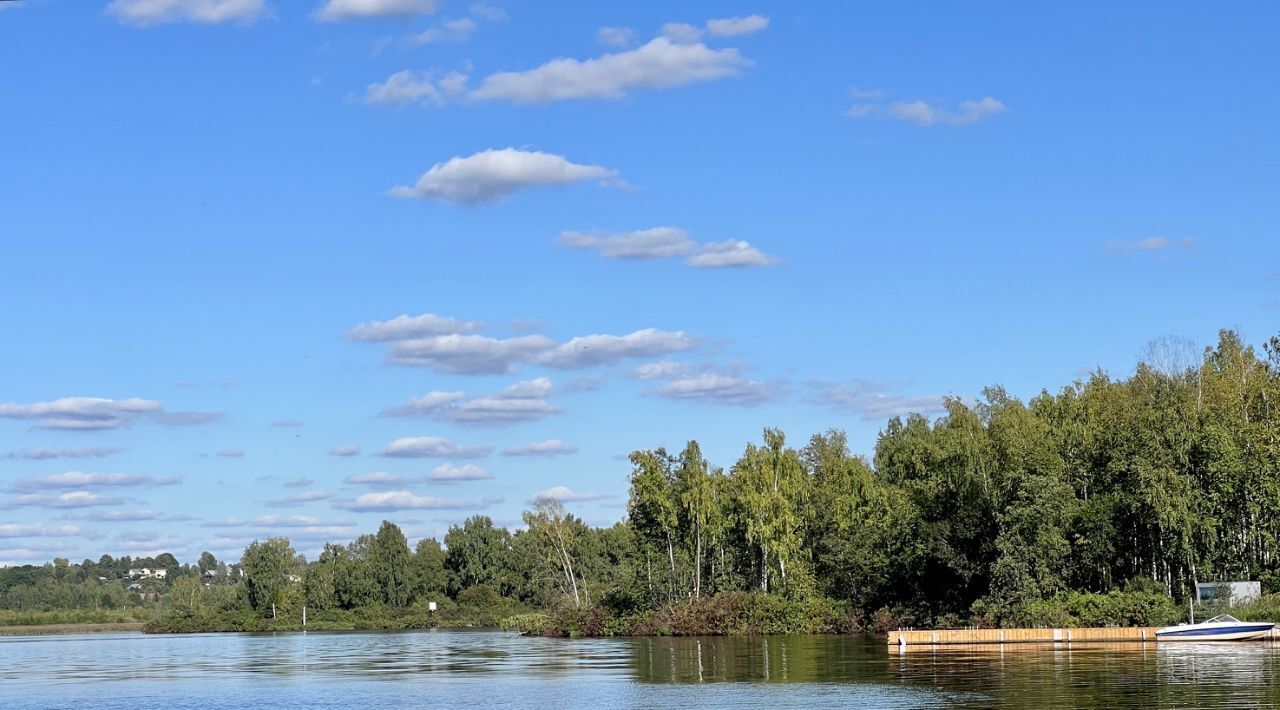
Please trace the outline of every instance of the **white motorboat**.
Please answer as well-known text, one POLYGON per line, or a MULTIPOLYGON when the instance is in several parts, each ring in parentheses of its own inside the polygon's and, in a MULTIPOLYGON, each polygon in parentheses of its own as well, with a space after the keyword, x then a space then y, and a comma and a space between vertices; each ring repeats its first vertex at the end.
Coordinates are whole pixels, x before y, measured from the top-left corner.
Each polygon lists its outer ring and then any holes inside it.
POLYGON ((1156 633, 1156 641, 1229 641, 1258 640, 1268 638, 1277 624, 1273 622, 1243 622, 1225 613, 1211 618, 1203 622, 1177 625, 1158 629, 1156 633))

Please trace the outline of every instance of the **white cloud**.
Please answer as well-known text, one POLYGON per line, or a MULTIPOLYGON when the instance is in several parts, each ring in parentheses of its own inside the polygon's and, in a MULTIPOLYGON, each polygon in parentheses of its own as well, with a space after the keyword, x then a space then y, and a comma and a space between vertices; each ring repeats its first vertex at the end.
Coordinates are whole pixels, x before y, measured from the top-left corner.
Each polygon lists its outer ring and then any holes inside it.
POLYGON ((723 242, 714 242, 703 245, 697 254, 691 256, 685 261, 688 265, 698 268, 733 268, 770 266, 779 263, 778 259, 761 251, 746 241, 729 239, 723 242))
POLYGON ((616 47, 629 47, 635 42, 634 33, 630 28, 618 27, 602 27, 597 30, 596 40, 600 43, 616 47))
POLYGON ((371 104, 396 105, 402 106, 414 103, 425 103, 435 105, 442 105, 450 98, 456 96, 464 91, 468 76, 459 72, 453 71, 442 75, 429 71, 402 70, 393 74, 383 83, 373 83, 366 86, 365 102, 371 104))
POLYGON ((226 458, 241 458, 245 457, 245 453, 241 450, 235 449, 224 449, 217 452, 215 456, 226 458))
POLYGON ((143 27, 179 22, 192 22, 208 24, 219 24, 229 22, 249 24, 267 14, 266 0, 112 0, 105 11, 123 23, 143 27))
POLYGON ((670 22, 663 25, 660 31, 661 37, 677 44, 693 44, 698 42, 701 38, 703 33, 702 29, 689 24, 670 22))
POLYGON ((460 374, 505 374, 514 372, 516 363, 525 361, 556 346, 553 340, 541 334, 504 339, 499 339, 478 335, 448 335, 401 341, 394 344, 388 353, 388 361, 394 364, 429 367, 441 372, 460 374))
POLYGON ((144 415, 163 411, 163 404, 158 401, 137 398, 123 399, 113 399, 90 397, 69 397, 55 400, 28 404, 9 403, 0 405, 0 418, 38 420, 37 427, 51 429, 113 429, 128 426, 144 415))
POLYGON ((470 6, 469 11, 471 15, 490 22, 504 21, 508 18, 507 13, 501 8, 491 6, 481 3, 475 3, 470 6))
POLYGON ((1104 251, 1109 254, 1122 254, 1136 252, 1150 252, 1166 250, 1178 245, 1188 249, 1195 248, 1195 239, 1187 238, 1177 241, 1158 236, 1153 236, 1137 240, 1114 240, 1105 244, 1104 251))
POLYGON ((507 148, 485 150, 467 157, 455 157, 445 162, 436 164, 419 178, 415 186, 397 186, 390 191, 393 196, 403 198, 439 199, 459 204, 472 205, 503 199, 522 189, 537 187, 564 186, 592 180, 606 181, 616 178, 616 171, 601 166, 571 163, 562 156, 543 152, 507 148))
POLYGON ((769 19, 764 16, 754 14, 749 16, 717 19, 711 19, 706 22, 706 29, 709 34, 715 36, 736 36, 750 34, 763 30, 769 26, 769 19))
POLYGON ((964 125, 977 123, 1005 112, 1007 107, 1000 101, 989 96, 976 100, 963 100, 954 108, 920 99, 908 101, 895 101, 885 104, 879 101, 885 95, 879 91, 862 91, 855 88, 850 90, 860 103, 855 103, 845 114, 853 118, 886 118, 906 121, 922 126, 945 125, 964 125))
POLYGON ((696 268, 762 267, 778 264, 778 259, 763 252, 746 241, 732 239, 721 242, 711 242, 699 246, 684 230, 673 227, 657 227, 648 229, 613 234, 566 231, 557 240, 560 245, 570 248, 597 251, 603 258, 633 260, 656 260, 688 256, 685 263, 696 268))
POLYGON ((621 99, 634 89, 659 89, 734 76, 744 67, 752 65, 735 48, 714 50, 700 43, 678 43, 666 37, 658 37, 637 48, 586 60, 559 58, 527 71, 495 73, 489 76, 468 96, 476 100, 505 100, 526 104, 538 104, 570 99, 621 99))
POLYGON ((668 360, 658 362, 644 363, 632 369, 630 375, 636 379, 643 380, 665 379, 689 371, 689 365, 668 360))
POLYGON ((62 537, 83 535, 84 531, 76 526, 68 525, 18 524, 6 523, 0 525, 0 538, 37 537, 62 537))
POLYGON ((536 503, 542 500, 554 500, 562 502, 582 502, 599 500, 611 497, 606 494, 594 492, 577 493, 565 486, 556 486, 537 492, 531 497, 530 503, 536 503))
POLYGON ((73 491, 54 496, 34 494, 18 496, 4 503, 0 508, 31 507, 53 508, 57 509, 66 508, 77 508, 97 506, 114 505, 124 502, 121 498, 85 491, 73 491))
POLYGON ((356 485, 364 485, 372 487, 380 487, 403 486, 407 485, 412 482, 404 477, 397 474, 381 471, 367 473, 348 476, 344 479, 345 483, 356 485))
POLYGON ((361 451, 361 446, 358 444, 345 444, 334 448, 329 451, 330 455, 342 457, 349 457, 358 455, 361 451))
POLYGON ((427 479, 435 482, 446 482, 480 480, 493 479, 492 474, 482 467, 472 464, 459 466, 452 464, 446 463, 434 468, 427 479))
POLYGON ((703 373, 674 379, 651 391, 650 394, 669 399, 698 401, 725 405, 751 407, 775 399, 783 393, 783 387, 779 384, 764 383, 735 375, 712 373, 703 373))
POLYGON ((326 500, 331 497, 328 492, 320 490, 308 491, 290 496, 283 499, 267 501, 264 504, 270 507, 298 507, 308 503, 326 500))
POLYGON ((884 420, 913 413, 930 414, 944 411, 945 399, 943 395, 908 396, 890 391, 891 383, 881 383, 865 380, 856 380, 850 383, 813 382, 814 393, 809 397, 809 401, 838 411, 859 414, 864 421, 884 420))
POLYGON ((568 369, 615 363, 625 359, 655 356, 691 350, 697 346, 697 341, 682 331, 671 332, 648 328, 622 336, 610 335, 592 335, 575 337, 536 357, 534 361, 538 364, 558 368, 568 369))
POLYGON ((558 240, 559 244, 566 247, 597 251, 605 258, 613 259, 646 260, 662 259, 686 255, 693 251, 696 245, 685 230, 672 227, 656 227, 648 229, 614 234, 600 234, 569 231, 562 233, 558 240))
POLYGON ((15 481, 11 489, 21 491, 31 491, 47 489, 107 487, 163 486, 180 484, 183 478, 176 476, 156 477, 134 474, 69 471, 63 473, 34 477, 15 481))
POLYGON ((171 412, 161 411, 150 416, 158 423, 168 426, 196 426, 212 422, 221 419, 224 415, 220 412, 182 411, 171 412))
POLYGON ((505 448, 502 452, 502 456, 541 456, 545 457, 572 454, 578 451, 577 447, 557 439, 550 439, 542 441, 534 442, 525 445, 505 448))
POLYGON ((28 404, 8 403, 0 404, 0 418, 36 420, 36 428, 67 430, 100 430, 126 428, 144 417, 161 424, 172 426, 186 426, 202 424, 221 418, 222 414, 217 412, 166 411, 162 402, 138 398, 116 399, 92 397, 68 397, 55 400, 28 404))
MULTIPOLYGON (((598 334, 576 337, 560 344, 545 335, 530 335, 501 339, 473 333, 458 333, 392 341, 386 360, 393 364, 428 367, 440 372, 454 374, 511 374, 520 363, 563 369, 582 368, 613 363, 629 358, 648 357, 692 350, 698 345, 698 340, 680 331, 671 332, 648 328, 625 335, 598 334)), ((517 408, 510 400, 533 399, 515 390, 463 403, 466 394, 455 391, 435 391, 389 413, 402 415, 448 409, 460 415, 468 409, 477 410, 488 404, 510 409, 517 408), (505 400, 496 405, 494 399, 505 400)), ((349 339, 379 341, 413 333, 410 328, 383 327, 381 322, 360 325, 348 335, 349 339)))
POLYGON ((459 321, 454 318, 425 313, 417 316, 401 315, 388 320, 361 323, 345 334, 348 340, 360 342, 382 342, 452 334, 461 334, 473 332, 484 326, 481 321, 459 321))
POLYGON ((515 384, 494 395, 465 399, 464 392, 448 392, 434 391, 422 397, 412 398, 407 404, 387 409, 384 413, 389 416, 410 417, 425 417, 471 425, 490 426, 537 420, 561 411, 559 407, 550 404, 546 400, 552 389, 552 382, 544 377, 515 384))
POLYGON ((17 459, 34 460, 46 460, 64 458, 100 458, 115 455, 124 451, 117 447, 74 447, 72 448, 51 448, 15 450, 3 455, 0 459, 13 460, 17 459))
POLYGON ((478 507, 463 501, 444 499, 428 496, 419 496, 408 490, 377 492, 363 494, 350 501, 336 503, 337 507, 355 511, 369 511, 386 512, 415 509, 462 509, 478 507))
POLYGON ((439 5, 438 0, 328 0, 325 4, 314 11, 311 15, 317 20, 329 22, 363 19, 394 18, 403 18, 412 16, 433 14, 439 5))
POLYGON ((410 43, 419 45, 445 43, 459 43, 467 41, 478 26, 474 20, 465 17, 442 22, 439 26, 430 28, 409 38, 410 43))
POLYGON ((397 458, 476 458, 486 456, 493 450, 488 447, 472 447, 462 446, 442 437, 423 436, 425 437, 404 437, 393 440, 378 455, 397 458))

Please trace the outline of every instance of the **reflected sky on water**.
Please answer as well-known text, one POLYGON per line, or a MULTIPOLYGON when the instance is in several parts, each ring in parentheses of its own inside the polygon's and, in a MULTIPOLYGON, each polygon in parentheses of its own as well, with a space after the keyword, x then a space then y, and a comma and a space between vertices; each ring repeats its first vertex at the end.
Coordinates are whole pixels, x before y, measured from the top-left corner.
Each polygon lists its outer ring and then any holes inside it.
POLYGON ((382 633, 239 634, 148 636, 136 634, 0 637, 0 706, 14 710, 33 708, 169 708, 306 707, 372 710, 381 708, 486 706, 495 707, 863 707, 1117 707, 1272 706, 1280 704, 1280 646, 1273 644, 1101 644, 1072 646, 981 646, 900 651, 872 638, 820 636, 733 638, 543 639, 490 631, 430 631, 382 633))

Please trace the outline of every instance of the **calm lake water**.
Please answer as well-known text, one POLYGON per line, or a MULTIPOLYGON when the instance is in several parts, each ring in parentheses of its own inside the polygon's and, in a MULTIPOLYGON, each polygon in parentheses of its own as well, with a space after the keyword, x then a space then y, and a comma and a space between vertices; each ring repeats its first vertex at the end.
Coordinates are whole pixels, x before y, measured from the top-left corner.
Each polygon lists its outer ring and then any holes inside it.
POLYGON ((878 640, 858 637, 684 638, 570 640, 530 638, 494 631, 428 631, 383 633, 233 634, 170 636, 115 634, 0 638, 0 706, 6 710, 85 707, 146 709, 273 707, 340 708, 344 710, 431 707, 773 707, 1255 707, 1280 705, 1280 646, 1271 643, 1077 646, 1071 649, 1004 647, 898 653, 878 640))

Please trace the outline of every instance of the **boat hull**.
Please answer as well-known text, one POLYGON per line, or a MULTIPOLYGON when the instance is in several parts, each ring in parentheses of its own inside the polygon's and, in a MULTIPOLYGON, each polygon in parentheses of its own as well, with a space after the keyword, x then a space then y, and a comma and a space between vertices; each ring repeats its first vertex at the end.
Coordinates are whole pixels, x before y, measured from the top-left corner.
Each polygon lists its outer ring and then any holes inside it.
POLYGON ((1275 625, 1271 623, 1260 623, 1258 624, 1243 624, 1214 628, 1197 628, 1179 629, 1175 627, 1156 631, 1156 641, 1192 641, 1196 642, 1215 641, 1235 641, 1258 640, 1269 638, 1275 625))

